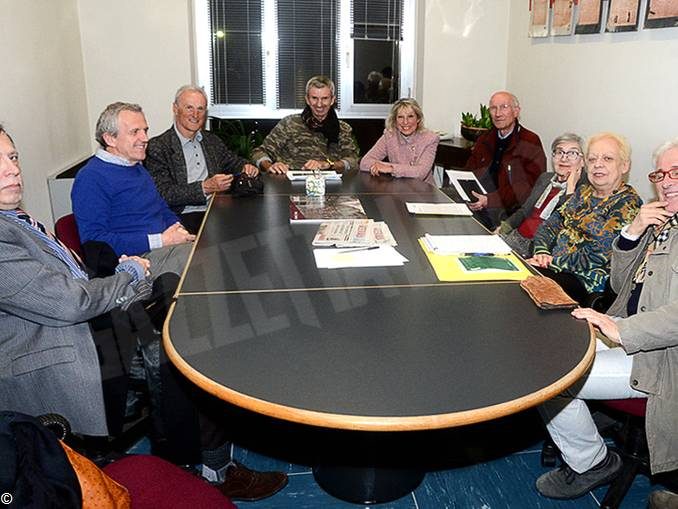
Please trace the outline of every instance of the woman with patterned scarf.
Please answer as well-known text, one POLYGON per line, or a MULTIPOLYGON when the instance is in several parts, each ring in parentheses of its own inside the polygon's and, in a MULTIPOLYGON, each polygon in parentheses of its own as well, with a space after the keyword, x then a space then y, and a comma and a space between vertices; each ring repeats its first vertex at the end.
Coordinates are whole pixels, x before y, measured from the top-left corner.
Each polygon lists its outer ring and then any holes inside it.
POLYGON ((642 201, 634 189, 622 181, 630 168, 630 147, 622 136, 612 133, 601 133, 589 138, 586 158, 588 183, 579 186, 571 198, 538 227, 534 240, 534 256, 527 261, 538 267, 539 271, 558 282, 571 297, 583 305, 587 305, 591 294, 604 292, 609 277, 612 243, 624 225, 630 223, 637 213, 642 201))

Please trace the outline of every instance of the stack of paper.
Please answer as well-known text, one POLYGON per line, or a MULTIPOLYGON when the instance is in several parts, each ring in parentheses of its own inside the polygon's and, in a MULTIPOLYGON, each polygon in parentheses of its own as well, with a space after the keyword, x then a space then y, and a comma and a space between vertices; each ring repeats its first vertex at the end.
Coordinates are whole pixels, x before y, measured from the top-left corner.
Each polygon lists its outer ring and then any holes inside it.
POLYGON ((512 250, 508 244, 498 235, 431 235, 427 234, 421 240, 428 250, 437 254, 447 255, 451 254, 460 255, 497 255, 510 254, 512 250))
POLYGON ((414 214, 439 215, 468 216, 472 216, 472 213, 465 204, 459 203, 428 203, 406 202, 406 206, 409 213, 414 214))
POLYGON ((370 219, 362 220, 349 220, 325 222, 320 225, 317 233, 312 243, 315 246, 359 247, 382 246, 396 246, 397 244, 386 223, 384 222, 377 222, 370 219))
POLYGON ((376 246, 368 248, 328 249, 314 249, 314 255, 317 267, 330 269, 339 268, 362 267, 400 266, 409 261, 399 253, 392 247, 388 246, 376 246))

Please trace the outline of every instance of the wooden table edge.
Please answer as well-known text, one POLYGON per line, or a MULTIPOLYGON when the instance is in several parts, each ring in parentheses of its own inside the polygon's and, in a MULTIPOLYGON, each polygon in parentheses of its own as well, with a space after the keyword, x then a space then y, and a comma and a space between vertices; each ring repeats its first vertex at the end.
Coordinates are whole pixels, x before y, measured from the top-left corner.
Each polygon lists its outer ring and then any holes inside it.
POLYGON ((590 367, 594 359, 596 342, 594 329, 589 325, 589 344, 586 352, 581 361, 567 374, 549 386, 511 401, 482 408, 452 413, 404 417, 390 416, 367 416, 325 413, 281 405, 249 396, 225 387, 192 368, 174 348, 169 331, 169 325, 176 306, 176 302, 171 305, 163 327, 163 343, 168 357, 177 369, 193 383, 210 394, 222 400, 242 408, 271 417, 297 423, 337 429, 369 431, 411 431, 437 429, 467 425, 494 419, 522 411, 537 405, 559 394, 576 382, 590 367))

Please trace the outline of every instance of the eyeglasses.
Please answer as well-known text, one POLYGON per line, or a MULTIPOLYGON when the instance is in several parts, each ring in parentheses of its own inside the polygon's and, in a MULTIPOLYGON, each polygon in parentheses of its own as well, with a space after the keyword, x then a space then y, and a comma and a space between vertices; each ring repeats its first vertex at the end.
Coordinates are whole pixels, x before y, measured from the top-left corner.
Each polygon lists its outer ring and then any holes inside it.
POLYGON ((181 107, 191 114, 195 112, 199 113, 197 114, 202 114, 206 112, 206 108, 201 106, 185 105, 181 107))
POLYGON ((573 150, 565 151, 561 149, 557 149, 552 152, 552 156, 556 158, 561 158, 566 157, 564 158, 570 161, 575 161, 583 155, 579 151, 573 150))
POLYGON ((597 161, 602 159, 603 162, 607 164, 613 163, 616 160, 615 157, 608 155, 599 155, 591 154, 587 156, 587 163, 591 165, 596 163, 597 161))
POLYGON ((495 113, 499 110, 503 111, 504 112, 514 107, 512 106, 514 105, 507 103, 496 106, 491 106, 488 108, 490 112, 495 113))
POLYGON ((652 183, 658 183, 663 181, 667 175, 670 179, 674 180, 678 180, 678 168, 672 168, 669 170, 657 170, 649 173, 648 178, 652 183))

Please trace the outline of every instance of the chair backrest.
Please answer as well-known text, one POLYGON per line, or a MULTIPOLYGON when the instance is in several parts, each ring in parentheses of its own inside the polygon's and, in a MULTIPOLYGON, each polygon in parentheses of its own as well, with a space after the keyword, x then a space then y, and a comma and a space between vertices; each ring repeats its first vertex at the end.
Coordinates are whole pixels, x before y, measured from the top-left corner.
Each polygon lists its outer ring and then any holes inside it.
POLYGON ((82 258, 83 254, 82 247, 74 214, 71 213, 58 219, 55 225, 55 234, 66 246, 82 258))
POLYGON ((631 415, 639 417, 645 417, 647 400, 646 398, 633 398, 631 399, 609 400, 602 401, 603 404, 618 411, 631 415))

